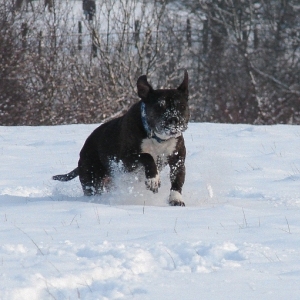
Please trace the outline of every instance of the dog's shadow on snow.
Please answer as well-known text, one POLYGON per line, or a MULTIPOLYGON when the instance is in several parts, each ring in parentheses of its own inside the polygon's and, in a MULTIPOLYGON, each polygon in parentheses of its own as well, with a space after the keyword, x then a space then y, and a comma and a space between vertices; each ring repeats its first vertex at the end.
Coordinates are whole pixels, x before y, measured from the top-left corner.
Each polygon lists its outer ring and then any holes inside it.
POLYGON ((168 170, 163 170, 160 175, 161 179, 161 186, 159 190, 156 194, 146 189, 145 182, 145 176, 140 173, 124 173, 120 172, 113 177, 111 189, 102 193, 101 195, 89 196, 84 196, 81 187, 81 185, 78 178, 68 182, 56 182, 52 192, 52 199, 58 201, 76 201, 101 204, 114 206, 119 205, 164 206, 168 206, 168 202, 170 183, 168 170))
MULTIPOLYGON (((165 167, 160 174, 161 182, 161 186, 156 194, 146 189, 145 182, 145 176, 140 173, 119 173, 114 176, 113 181, 113 186, 111 190, 100 195, 92 196, 84 196, 78 177, 71 181, 65 182, 61 182, 50 180, 44 183, 44 188, 28 187, 19 187, 12 189, 6 189, 1 191, 0 200, 0 205, 23 205, 27 203, 49 201, 83 202, 107 205, 111 206, 126 205, 153 206, 164 207, 168 206, 168 199, 170 191, 169 169, 165 167)), ((204 207, 211 206, 217 204, 223 204, 218 195, 212 195, 211 187, 203 181, 195 183, 190 177, 184 186, 183 193, 183 198, 187 207, 193 207, 197 206, 204 207)))

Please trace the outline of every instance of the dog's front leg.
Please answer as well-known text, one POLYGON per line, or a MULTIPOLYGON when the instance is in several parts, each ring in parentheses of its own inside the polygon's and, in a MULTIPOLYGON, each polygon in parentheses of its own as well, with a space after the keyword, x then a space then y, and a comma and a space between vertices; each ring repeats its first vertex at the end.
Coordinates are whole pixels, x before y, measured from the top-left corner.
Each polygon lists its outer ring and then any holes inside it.
POLYGON ((139 161, 141 162, 145 169, 145 175, 146 179, 145 184, 146 184, 146 188, 150 190, 154 193, 157 193, 160 186, 160 179, 158 170, 155 162, 153 158, 150 154, 146 153, 143 153, 139 155, 139 161))
POLYGON ((185 206, 185 204, 182 199, 182 189, 185 179, 185 147, 183 146, 180 151, 176 152, 171 156, 169 157, 170 175, 171 187, 169 199, 169 204, 172 206, 185 206))

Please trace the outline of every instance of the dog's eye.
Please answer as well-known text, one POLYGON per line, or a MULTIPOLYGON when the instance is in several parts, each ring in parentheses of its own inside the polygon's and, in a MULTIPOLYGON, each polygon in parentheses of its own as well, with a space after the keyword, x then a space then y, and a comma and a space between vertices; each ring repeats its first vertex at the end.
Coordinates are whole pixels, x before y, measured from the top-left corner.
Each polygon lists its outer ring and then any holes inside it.
POLYGON ((186 106, 185 104, 181 103, 180 105, 179 103, 179 107, 181 110, 185 110, 186 106))
POLYGON ((159 100, 158 103, 160 107, 165 107, 166 106, 166 102, 163 98, 162 100, 159 100))

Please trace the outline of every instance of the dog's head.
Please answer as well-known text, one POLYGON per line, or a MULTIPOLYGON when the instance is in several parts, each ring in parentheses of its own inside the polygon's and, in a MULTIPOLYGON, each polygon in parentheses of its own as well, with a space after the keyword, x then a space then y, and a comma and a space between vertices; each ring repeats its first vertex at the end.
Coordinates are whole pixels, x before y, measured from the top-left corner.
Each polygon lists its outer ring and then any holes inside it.
POLYGON ((188 74, 185 70, 183 81, 177 89, 160 89, 154 90, 150 84, 148 83, 146 75, 139 77, 137 84, 138 95, 145 104, 145 116, 151 130, 161 139, 166 139, 179 136, 181 133, 187 129, 189 118, 188 95, 188 74))

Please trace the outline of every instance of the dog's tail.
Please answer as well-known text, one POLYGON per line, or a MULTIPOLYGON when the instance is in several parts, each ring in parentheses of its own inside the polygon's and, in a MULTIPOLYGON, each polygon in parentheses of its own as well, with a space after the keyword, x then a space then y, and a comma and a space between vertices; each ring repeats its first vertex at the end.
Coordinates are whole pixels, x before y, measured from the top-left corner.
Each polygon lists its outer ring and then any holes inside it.
POLYGON ((56 175, 52 177, 53 180, 64 181, 69 181, 73 179, 79 175, 78 167, 76 168, 72 171, 67 174, 61 175, 56 175))

